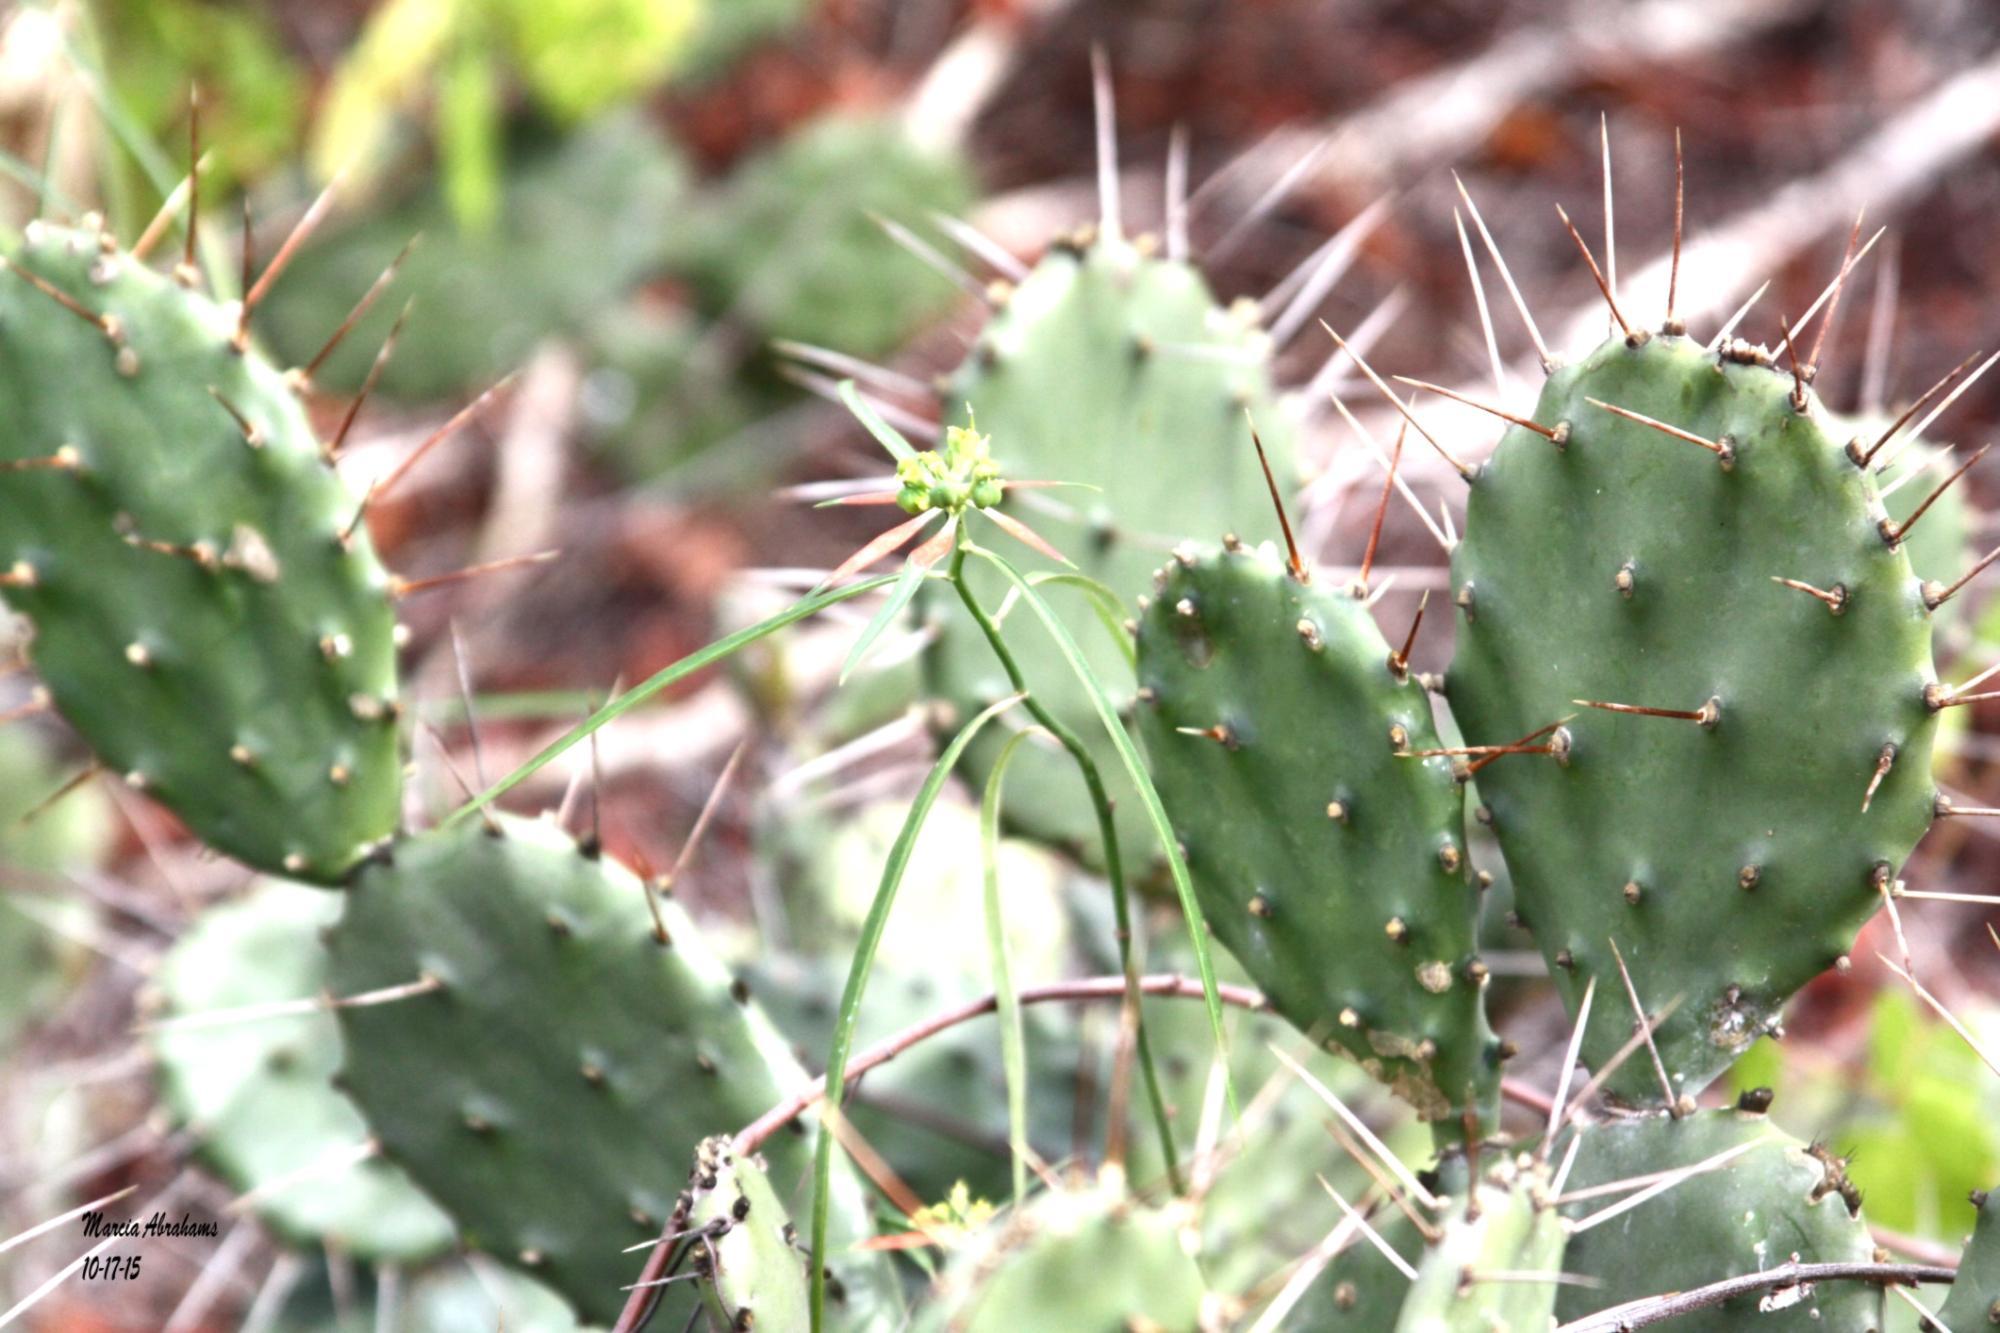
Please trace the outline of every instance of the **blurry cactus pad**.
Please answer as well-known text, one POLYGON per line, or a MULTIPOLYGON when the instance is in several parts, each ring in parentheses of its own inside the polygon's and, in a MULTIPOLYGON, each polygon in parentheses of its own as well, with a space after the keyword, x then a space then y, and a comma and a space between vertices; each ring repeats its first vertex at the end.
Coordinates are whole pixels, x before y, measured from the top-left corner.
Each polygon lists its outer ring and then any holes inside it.
POLYGON ((204 296, 191 268, 167 277, 135 261, 97 228, 63 229, 34 224, 0 276, 0 401, 8 425, 0 449, 0 511, 10 546, 0 554, 0 592, 33 626, 32 658, 53 701, 111 772, 170 807, 202 841, 255 867, 321 883, 335 882, 396 827, 401 787, 392 585, 359 522, 362 501, 336 476, 288 378, 249 345, 239 309, 204 296))
MULTIPOLYGON (((1087 234, 1056 244, 1018 284, 1002 293, 969 358, 951 377, 943 395, 949 411, 989 434, 1005 474, 1082 484, 1052 500, 1009 495, 1005 511, 1028 520, 1085 575, 1127 600, 1140 593, 1161 556, 1183 535, 1240 529, 1267 513, 1268 502, 1245 419, 1253 414, 1281 478, 1292 475, 1290 432, 1273 396, 1269 335, 1258 326, 1253 306, 1219 307, 1198 269, 1119 236, 1087 234)), ((1030 749, 1021 753, 1006 816, 1021 832, 1097 856, 1095 818, 1075 766, 1064 756, 1030 749)), ((1136 799, 1097 723, 1086 692, 1043 637, 1030 632, 1015 649, 1029 686, 1052 713, 1093 744, 1118 802, 1120 842, 1142 857, 1153 844, 1136 799)), ((967 715, 1012 691, 977 626, 947 613, 926 663, 931 685, 967 715)), ((1082 592, 1052 599, 1118 706, 1129 707, 1134 686, 1127 646, 1106 635, 1097 611, 1082 592)), ((981 736, 967 752, 969 769, 982 780, 1005 740, 981 736)), ((969 575, 981 602, 997 606, 1005 590, 997 576, 983 569, 969 575)))
POLYGON ((163 1097, 176 1124, 194 1134, 199 1158, 233 1187, 257 1198, 257 1215, 288 1242, 302 1246, 328 1245, 370 1261, 416 1262, 444 1251, 455 1239, 451 1222, 396 1167, 368 1150, 369 1130, 359 1111, 328 1081, 340 1065, 340 1038, 333 1014, 310 1004, 290 1012, 268 1012, 325 992, 327 957, 319 937, 339 916, 345 898, 278 881, 264 881, 240 900, 208 909, 167 955, 157 977, 164 1011, 151 1036, 163 1097), (323 1169, 311 1188, 284 1188, 294 1173, 311 1164, 323 1169))
MULTIPOLYGON (((614 1320, 636 1263, 620 1249, 654 1238, 674 1212, 688 1165, 704 1137, 746 1125, 807 1080, 774 1027, 708 949, 684 911, 671 900, 647 904, 657 889, 547 822, 502 816, 484 827, 476 818, 396 844, 391 861, 365 865, 331 940, 330 984, 338 995, 356 995, 406 983, 426 991, 394 1004, 342 1008, 343 1080, 393 1160, 399 1163, 452 1214, 467 1245, 492 1252, 563 1293, 589 1322, 614 1320)), ((843 1246, 866 1230, 862 1201, 850 1176, 835 1176, 836 1235, 843 1246)), ((772 1173, 788 1198, 805 1171, 804 1141, 785 1135, 768 1147, 772 1173)), ((855 1300, 873 1297, 874 1255, 835 1268, 855 1300)))
POLYGON ((1939 1319, 1952 1330, 2000 1327, 2000 1191, 1980 1191, 1972 1198, 1978 1213, 1974 1232, 1966 1247, 1947 1301, 1938 1312, 1939 1319))
POLYGON ((1815 393, 1799 378, 1740 341, 1712 351, 1677 332, 1616 337, 1548 379, 1530 427, 1513 425, 1471 482, 1465 537, 1451 563, 1460 634, 1447 685, 1453 711, 1469 742, 1504 747, 1562 724, 1546 753, 1507 755, 1479 772, 1479 791, 1513 878, 1518 907, 1574 1012, 1593 981, 1600 1018, 1585 1034, 1585 1060, 1601 1066, 1633 1030, 1623 965, 1642 1008, 1657 1016, 1679 1001, 1657 1030, 1658 1059, 1626 1062, 1607 1089, 1631 1103, 1675 1102, 1698 1093, 1760 1035, 1776 1030, 1786 998, 1842 958, 1932 818, 1931 748, 1940 696, 1933 672, 1931 614, 1946 590, 1920 582, 1860 449, 1829 430, 1815 393))

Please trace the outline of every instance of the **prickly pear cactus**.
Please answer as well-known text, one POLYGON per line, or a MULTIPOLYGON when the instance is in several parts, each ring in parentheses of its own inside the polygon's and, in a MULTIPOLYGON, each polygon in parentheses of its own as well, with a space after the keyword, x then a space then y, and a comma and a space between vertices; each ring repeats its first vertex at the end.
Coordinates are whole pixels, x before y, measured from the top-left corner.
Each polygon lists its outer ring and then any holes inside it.
MULTIPOLYGON (((1198 270, 1159 258, 1125 238, 1087 236, 1055 246, 1000 305, 942 394, 951 420, 969 425, 968 405, 1009 477, 1083 483, 1099 489, 1053 491, 1054 510, 1012 498, 1006 504, 1093 578, 1125 598, 1141 592, 1164 550, 1186 533, 1241 529, 1268 512, 1268 500, 1244 420, 1252 413, 1280 478, 1292 476, 1290 430, 1272 398, 1269 341, 1247 308, 1218 307, 1198 270)), ((1046 705, 1092 745, 1119 811, 1118 835, 1134 862, 1151 854, 1154 839, 1083 689, 1039 630, 1030 629, 1014 646, 1029 685, 1046 705)), ((1018 831, 1097 856, 1094 812, 1074 765, 1065 755, 1022 751, 1012 769, 1006 813, 1018 831)), ((930 687, 968 715, 1012 690, 977 627, 953 604, 937 598, 932 608, 943 634, 926 658, 930 687)), ((1131 673, 1124 646, 1112 640, 1083 593, 1051 587, 1047 593, 1121 709, 1130 703, 1131 673)), ((981 782, 1005 741, 981 736, 967 752, 968 771, 981 782)), ((1006 586, 991 570, 970 571, 975 590, 987 607, 998 606, 1006 586)))
POLYGON ((1973 1234, 1964 1251, 1949 1295, 1937 1312, 1939 1320, 1954 1333, 2000 1327, 2000 1192, 1982 1192, 1973 1196, 1978 1215, 1973 1234))
MULTIPOLYGON (((349 995, 434 977, 438 989, 395 1004, 341 1009, 345 1082, 389 1154, 452 1213, 467 1244, 490 1251, 564 1293, 588 1321, 611 1323, 639 1266, 619 1250, 657 1235, 672 1212, 697 1144, 709 1134, 740 1129, 807 1081, 775 1030, 707 949, 686 915, 671 900, 657 903, 667 940, 657 937, 645 900, 651 889, 626 869, 590 854, 552 823, 500 816, 487 828, 474 819, 397 844, 388 860, 364 867, 330 941, 332 989, 349 995)), ((880 1263, 867 1255, 834 1263, 851 1302, 893 1301, 880 1263)), ((805 1138, 782 1134, 768 1148, 774 1177, 788 1198, 810 1169, 805 1138)), ((836 1237, 841 1246, 868 1233, 865 1205, 851 1176, 837 1178, 836 1237)), ((689 1297, 670 1294, 667 1308, 686 1314, 689 1297)))
POLYGON ((913 1325, 917 1333, 1003 1333, 1027 1329, 1063 1329, 1067 1333, 1126 1333, 1135 1326, 1170 1333, 1194 1333, 1202 1324, 1205 1284, 1191 1244, 1192 1215, 1178 1202, 1154 1209, 1131 1199, 1116 1181, 1052 1190, 983 1228, 953 1255, 913 1325))
POLYGON ((258 868, 323 883, 337 882, 367 849, 394 831, 401 798, 391 584, 356 520, 360 502, 327 465, 300 403, 278 368, 239 344, 236 310, 132 261, 99 232, 32 226, 0 278, 0 403, 9 426, 0 448, 0 508, 9 542, 0 555, 0 591, 34 626, 33 659, 56 705, 115 774, 169 806, 205 842, 258 868))
POLYGON ((1481 1007, 1484 970, 1473 951, 1478 905, 1463 848, 1463 793, 1447 759, 1412 753, 1439 748, 1425 691, 1393 656, 1365 607, 1349 591, 1298 578, 1274 552, 1230 543, 1223 550, 1184 548, 1167 564, 1139 630, 1139 729, 1162 800, 1180 838, 1208 923, 1284 1016, 1319 1040, 1359 1061, 1450 1138, 1469 1111, 1488 1127, 1497 1125, 1498 1049, 1481 1007))
MULTIPOLYGON (((1569 1195, 1609 1184, 1705 1164, 1713 1167, 1570 1236, 1562 1269, 1598 1284, 1561 1286, 1556 1310, 1564 1322, 1657 1293, 1686 1289, 1777 1266, 1797 1256, 1801 1262, 1872 1262, 1873 1242, 1841 1160, 1822 1147, 1801 1143, 1776 1128, 1764 1114, 1726 1108, 1675 1119, 1663 1114, 1623 1118, 1587 1127, 1564 1188, 1569 1195), (1733 1149, 1739 1154, 1717 1163, 1713 1160, 1733 1149)), ((1783 1333, 1791 1329, 1838 1333, 1872 1333, 1882 1327, 1884 1296, 1872 1283, 1822 1283, 1791 1304, 1760 1311, 1761 1295, 1750 1295, 1703 1311, 1686 1323, 1712 1333, 1783 1333)), ((1564 1206, 1573 1225, 1633 1194, 1591 1197, 1564 1206)))
POLYGON ((1558 1274, 1562 1272, 1565 1237, 1561 1216, 1550 1202, 1546 1167, 1504 1160, 1474 1186, 1468 1199, 1448 1201, 1437 1241, 1426 1249, 1395 1326, 1395 1333, 1542 1333, 1554 1327, 1558 1274))
POLYGON ((263 882, 242 900, 207 910, 166 956, 157 977, 163 1021, 150 1038, 165 1101, 176 1123, 196 1134, 196 1155, 239 1192, 258 1192, 257 1215, 276 1232, 298 1245, 330 1244, 361 1259, 409 1263, 437 1254, 453 1243, 452 1223, 396 1166, 374 1155, 342 1166, 369 1139, 369 1128, 351 1102, 328 1082, 341 1063, 340 1037, 331 1012, 318 1011, 200 1023, 201 1015, 321 995, 328 963, 319 934, 339 917, 342 899, 283 882, 263 882), (330 1168, 305 1188, 269 1188, 316 1163, 330 1168))
POLYGON ((704 1140, 699 1146, 682 1204, 675 1214, 675 1232, 689 1232, 692 1270, 702 1275, 703 1298, 721 1328, 801 1329, 809 1326, 808 1259, 793 1243, 794 1229, 760 1164, 737 1153, 726 1135, 704 1140))
MULTIPOLYGON (((1549 378, 1534 417, 1560 441, 1514 426, 1471 484, 1465 537, 1452 558, 1460 641, 1447 681, 1451 707, 1469 742, 1503 745, 1570 718, 1553 755, 1505 755, 1478 779, 1525 918, 1573 1011, 1592 978, 1598 1007, 1584 1046, 1587 1061, 1602 1063, 1631 1034, 1633 1018, 1611 947, 1616 942, 1649 1011, 1683 998, 1656 1038, 1675 1098, 1698 1093, 1759 1035, 1776 1027, 1787 996, 1840 958, 1932 816, 1931 613, 1904 549, 1886 538, 1874 482, 1824 426, 1816 397, 1794 410, 1792 377, 1739 350, 1718 357, 1682 336, 1660 335, 1633 346, 1618 338, 1549 378), (1700 443, 1615 412, 1648 417, 1700 443)), ((1609 1091, 1631 1102, 1666 1099, 1649 1059, 1633 1059, 1614 1076, 1609 1091)))

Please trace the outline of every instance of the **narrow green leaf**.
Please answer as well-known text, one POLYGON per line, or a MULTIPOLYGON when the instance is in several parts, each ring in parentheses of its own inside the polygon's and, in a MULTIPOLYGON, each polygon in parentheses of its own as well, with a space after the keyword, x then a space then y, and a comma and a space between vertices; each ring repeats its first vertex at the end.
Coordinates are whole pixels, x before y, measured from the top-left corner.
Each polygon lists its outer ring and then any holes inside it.
POLYGON ((898 461, 914 457, 916 451, 907 439, 859 395, 855 382, 851 379, 844 379, 838 383, 837 391, 841 401, 879 443, 898 461))
POLYGON ((1000 1031, 1008 1110, 1013 1192, 1017 1206, 1025 1199, 1028 1145, 1027 1129, 1025 1032, 1017 993, 1011 974, 999 886, 999 821, 1004 773, 1018 748, 1040 728, 1019 732, 1007 740, 989 773, 982 798, 980 824, 984 911, 991 974, 1000 1031))
POLYGON ((882 575, 812 595, 760 623, 727 636, 670 665, 642 683, 605 703, 585 720, 520 767, 458 808, 442 822, 446 826, 459 822, 498 799, 606 724, 682 679, 783 628, 826 607, 892 583, 897 575, 882 575))
POLYGON ((911 558, 906 560, 887 599, 851 647, 839 675, 838 683, 844 685, 879 637, 901 614, 912 599, 928 568, 911 558))
POLYGON ((1064 571, 1046 571, 1028 575, 1029 582, 1037 587, 1047 584, 1076 587, 1085 593, 1100 622, 1129 665, 1136 668, 1136 646, 1132 635, 1126 631, 1125 623, 1130 612, 1126 605, 1108 585, 1080 573, 1064 571))
MULTIPOLYGON (((964 550, 987 561, 1015 586, 1046 629, 1086 691, 1137 792, 1165 856, 1188 927, 1218 1055, 1226 1061, 1227 1040, 1206 926, 1173 830, 1141 757, 1103 688, 1067 628, 1023 574, 998 553, 965 540, 964 550)), ((1227 1088, 1232 1113, 1240 1114, 1233 1083, 1227 1088)))
POLYGON ((920 789, 889 852, 874 900, 862 925, 839 1008, 826 1064, 824 1107, 816 1151, 812 1227, 811 1329, 816 1333, 823 1329, 826 1288, 826 1248, 834 1137, 827 1125, 838 1115, 861 1000, 893 903, 923 824, 967 746, 990 720, 1025 697, 1019 693, 996 702, 969 720, 940 755, 920 789))

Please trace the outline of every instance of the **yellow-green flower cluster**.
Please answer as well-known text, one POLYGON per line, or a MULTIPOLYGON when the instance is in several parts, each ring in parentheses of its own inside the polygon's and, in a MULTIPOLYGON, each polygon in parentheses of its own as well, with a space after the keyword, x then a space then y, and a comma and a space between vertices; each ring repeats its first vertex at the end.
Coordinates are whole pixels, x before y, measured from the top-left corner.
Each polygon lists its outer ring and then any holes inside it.
POLYGON ((935 509, 956 515, 970 506, 986 510, 1000 504, 1004 490, 998 465, 990 455, 990 437, 977 432, 976 425, 948 428, 942 452, 928 450, 905 459, 896 466, 897 504, 908 514, 919 514, 935 509))

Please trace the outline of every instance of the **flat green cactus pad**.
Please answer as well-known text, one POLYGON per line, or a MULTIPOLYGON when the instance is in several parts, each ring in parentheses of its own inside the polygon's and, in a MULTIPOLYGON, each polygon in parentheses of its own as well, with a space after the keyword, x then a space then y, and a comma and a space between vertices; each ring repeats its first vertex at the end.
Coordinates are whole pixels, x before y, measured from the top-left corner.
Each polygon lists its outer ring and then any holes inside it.
MULTIPOLYGON (((965 424, 968 403, 1008 480, 1055 479, 1099 488, 1026 492, 1006 504, 1093 578, 1124 598, 1135 597, 1170 545, 1188 533, 1245 529, 1268 514, 1268 500, 1244 418, 1252 413, 1280 478, 1292 475, 1290 431, 1272 396, 1268 338, 1246 313, 1219 308, 1197 269, 1144 254, 1129 241, 1102 239, 1054 247, 996 311, 944 393, 949 420, 965 424)), ((1153 853, 1154 839, 1084 690, 1042 632, 1024 621, 1009 637, 1035 695, 1091 745, 1118 809, 1119 840, 1135 864, 1153 853)), ((1097 857, 1094 812, 1073 762, 1063 755, 1028 749, 1011 768, 1006 815, 1021 832, 1097 857)), ((954 602, 932 599, 943 634, 925 660, 932 687, 967 715, 1012 691, 987 642, 954 602)), ((1073 589, 1044 590, 1121 709, 1130 703, 1132 673, 1123 646, 1111 639, 1085 595, 1073 589)), ((1006 738, 981 736, 967 752, 967 770, 981 782, 1006 738)), ((974 588, 988 609, 998 606, 1007 586, 992 570, 970 570, 974 588)))
MULTIPOLYGON (((1664 1114, 1618 1119, 1587 1128, 1564 1188, 1566 1194, 1707 1163, 1734 1149, 1737 1155, 1571 1237, 1562 1261, 1563 1271, 1594 1280, 1597 1286, 1563 1285, 1556 1310, 1565 1322, 1639 1298, 1687 1289, 1783 1264, 1796 1255, 1801 1262, 1872 1262, 1874 1244, 1838 1157, 1790 1138, 1761 1114, 1719 1109, 1676 1120, 1664 1114)), ((1746 1296, 1666 1326, 1716 1333, 1789 1333, 1872 1333, 1882 1327, 1884 1295, 1871 1283, 1823 1283, 1791 1304, 1760 1312, 1761 1295, 1746 1296)), ((1620 1201, 1613 1193, 1564 1205, 1573 1224, 1620 1201)))
MULTIPOLYGON (((389 862, 365 866, 330 942, 332 988, 345 995, 434 977, 440 988, 397 1004, 341 1009, 346 1084, 389 1153, 453 1214, 468 1245, 490 1251, 564 1293, 588 1321, 610 1323, 642 1261, 620 1250, 658 1234, 671 1214, 700 1140, 741 1128, 806 1082, 780 1037, 709 952, 684 912, 669 900, 658 904, 671 943, 657 941, 640 880, 616 864, 588 855, 554 824, 501 816, 491 832, 475 819, 400 843, 389 862)), ((781 1133, 767 1148, 774 1184, 794 1207, 811 1162, 804 1137, 781 1133)), ((836 1182, 835 1237, 842 1245, 869 1233, 864 1200, 851 1176, 836 1182)), ((887 1272, 875 1256, 851 1256, 834 1264, 851 1300, 876 1299, 887 1272)), ((693 1296, 671 1287, 664 1317, 685 1318, 693 1296)))
POLYGON ((738 1155, 726 1135, 699 1144, 683 1206, 675 1216, 675 1230, 697 1233, 688 1238, 694 1271, 702 1274, 703 1295, 722 1328, 804 1329, 809 1325, 808 1258, 793 1243, 793 1227, 759 1162, 738 1155))
POLYGON ((1205 1283, 1188 1241, 1191 1216, 1179 1205, 1151 1209, 1132 1200, 1115 1184, 1048 1191, 982 1229, 955 1253, 914 1322, 916 1333, 1007 1333, 1031 1329, 1062 1329, 1066 1333, 1127 1333, 1135 1327, 1170 1333, 1195 1333, 1202 1325, 1205 1283))
MULTIPOLYGON (((1655 336, 1636 348, 1617 338, 1549 378, 1534 417, 1566 442, 1511 427, 1471 486, 1465 536, 1452 561, 1460 630, 1447 693, 1468 742, 1501 746, 1574 715, 1556 755, 1504 755, 1478 777, 1525 918, 1574 1012, 1588 981, 1598 986, 1584 1057, 1600 1064, 1628 1038, 1634 1020, 1611 948, 1616 942, 1650 1013, 1681 1000, 1657 1035, 1675 1099, 1699 1092, 1757 1037, 1777 1026, 1785 999, 1840 957, 1932 817, 1931 625, 1924 594, 1904 549, 1885 540, 1874 483, 1823 425, 1816 398, 1794 411, 1791 376, 1740 353, 1719 358, 1681 336, 1655 336), (1704 441, 1708 448, 1609 410, 1637 413, 1704 441), (1599 710, 1579 701, 1670 711, 1667 717, 1599 710)), ((1631 1103, 1666 1099, 1649 1059, 1621 1067, 1608 1090, 1631 1103)))
POLYGON ((1468 1200, 1451 1199, 1442 1218, 1441 1237, 1426 1250, 1395 1325, 1396 1333, 1543 1333, 1555 1327, 1555 1309, 1566 1239, 1560 1215, 1550 1204, 1546 1169, 1505 1160, 1479 1181, 1468 1200))
POLYGON ((1185 549, 1167 566, 1139 630, 1140 725, 1156 785, 1180 839, 1210 927, 1286 1017, 1330 1048, 1348 1053, 1450 1135, 1468 1110, 1497 1125, 1498 1049, 1483 1012, 1474 938, 1477 904, 1464 853, 1461 790, 1448 759, 1411 753, 1439 747, 1425 690, 1398 667, 1365 607, 1347 590, 1298 580, 1273 552, 1233 546, 1222 551, 1185 549))
POLYGON ((165 1102, 176 1124, 194 1133, 198 1157, 239 1192, 265 1191, 319 1163, 332 1169, 308 1181, 259 1193, 258 1216, 277 1233, 298 1246, 328 1244, 364 1260, 409 1264, 437 1254, 453 1243, 452 1223, 395 1165, 376 1157, 340 1165, 369 1139, 369 1129, 358 1110, 328 1082, 340 1063, 340 1037, 332 1012, 319 1011, 197 1025, 188 1022, 210 1012, 315 997, 325 986, 327 961, 319 934, 339 917, 343 899, 272 880, 240 900, 207 910, 166 956, 158 974, 164 1023, 150 1037, 165 1102))
POLYGON ((56 705, 110 769, 168 806, 205 842, 260 869, 333 883, 397 824, 401 785, 390 581, 355 522, 360 502, 327 465, 300 403, 280 372, 255 352, 235 349, 236 311, 132 261, 98 233, 33 225, 0 280, 0 507, 8 542, 0 551, 6 601, 34 625, 33 659, 56 705))
POLYGON ((1954 1333, 1963 1333, 2000 1327, 2000 1191, 1977 1195, 1978 1215, 1974 1232, 1965 1249, 1947 1301, 1938 1309, 1939 1319, 1954 1333))

